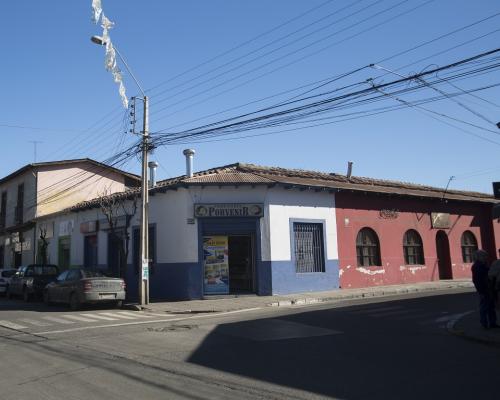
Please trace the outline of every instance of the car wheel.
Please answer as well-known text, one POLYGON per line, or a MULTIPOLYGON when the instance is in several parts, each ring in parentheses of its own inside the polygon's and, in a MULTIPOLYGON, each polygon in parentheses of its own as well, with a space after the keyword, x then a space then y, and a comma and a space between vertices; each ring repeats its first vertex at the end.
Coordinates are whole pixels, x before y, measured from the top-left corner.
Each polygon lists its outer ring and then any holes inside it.
POLYGON ((50 296, 48 290, 45 290, 43 293, 43 300, 46 305, 49 306, 53 304, 51 300, 50 301, 50 296))
POLYGON ((80 309, 81 305, 79 297, 77 293, 72 293, 70 297, 70 303, 69 303, 71 311, 76 311, 80 309))
POLYGON ((29 302, 31 299, 30 293, 29 292, 27 288, 24 288, 23 293, 23 299, 25 302, 29 302))
POLYGON ((123 301, 121 300, 117 300, 115 303, 115 307, 118 308, 122 308, 123 304, 123 301))

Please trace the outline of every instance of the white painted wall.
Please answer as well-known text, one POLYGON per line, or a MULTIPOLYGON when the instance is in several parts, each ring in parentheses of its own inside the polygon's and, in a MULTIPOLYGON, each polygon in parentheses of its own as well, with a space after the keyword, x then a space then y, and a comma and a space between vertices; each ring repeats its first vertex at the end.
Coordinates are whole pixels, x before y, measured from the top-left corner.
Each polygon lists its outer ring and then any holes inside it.
MULTIPOLYGON (((267 198, 268 214, 267 214, 269 230, 270 248, 270 260, 275 261, 291 261, 291 255, 290 219, 302 219, 314 221, 316 220, 325 222, 326 239, 326 259, 338 259, 337 236, 336 226, 335 203, 334 195, 322 192, 317 193, 309 191, 286 190, 275 188, 269 190, 267 198)), ((263 258, 264 262, 268 260, 263 258)))
MULTIPOLYGON (((286 190, 279 188, 240 186, 239 188, 229 187, 183 188, 150 196, 149 222, 156 225, 156 254, 158 263, 189 263, 198 262, 198 225, 196 219, 194 224, 189 224, 188 219, 194 218, 194 203, 263 203, 265 207, 265 217, 261 219, 261 253, 263 261, 274 261, 291 260, 290 235, 290 219, 320 220, 326 222, 326 259, 338 259, 334 195, 308 191, 286 190)), ((72 220, 75 225, 71 234, 71 264, 76 265, 83 265, 84 234, 80 234, 80 223, 89 221, 100 220, 105 218, 98 209, 84 211, 57 216, 53 218, 47 217, 38 219, 41 224, 52 220, 55 224, 54 235, 49 247, 51 262, 57 263, 57 241, 61 222, 72 220)), ((98 231, 98 264, 107 264, 107 231, 98 231)), ((139 226, 140 207, 131 223, 129 261, 132 262, 132 228, 139 226)))

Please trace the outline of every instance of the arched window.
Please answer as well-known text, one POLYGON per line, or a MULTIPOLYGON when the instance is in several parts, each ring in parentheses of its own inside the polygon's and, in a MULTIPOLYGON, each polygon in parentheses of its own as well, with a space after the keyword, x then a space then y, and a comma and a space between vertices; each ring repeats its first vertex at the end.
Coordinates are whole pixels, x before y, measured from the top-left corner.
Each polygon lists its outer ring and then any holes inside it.
POLYGON ((462 253, 463 263, 473 263, 473 254, 478 248, 477 241, 473 233, 469 231, 465 231, 462 235, 461 240, 462 253))
POLYGON ((425 263, 424 258, 424 254, 422 240, 418 232, 415 230, 410 229, 404 233, 403 243, 404 259, 406 265, 422 265, 425 263))
POLYGON ((362 228, 358 233, 356 241, 357 258, 357 262, 358 266, 381 266, 380 248, 379 241, 376 233, 372 229, 368 228, 362 228))

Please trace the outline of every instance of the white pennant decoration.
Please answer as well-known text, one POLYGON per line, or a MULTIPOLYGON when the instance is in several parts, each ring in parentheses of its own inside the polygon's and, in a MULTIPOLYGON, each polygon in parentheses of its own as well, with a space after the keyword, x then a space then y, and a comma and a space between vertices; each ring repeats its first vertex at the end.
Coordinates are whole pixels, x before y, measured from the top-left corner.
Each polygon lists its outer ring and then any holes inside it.
POLYGON ((93 11, 92 20, 94 24, 97 24, 99 21, 102 10, 101 0, 92 0, 92 7, 93 11))
POLYGON ((93 22, 97 24, 100 20, 103 31, 102 36, 103 45, 105 46, 105 60, 104 62, 106 70, 112 73, 113 79, 119 86, 119 93, 122 103, 125 108, 128 108, 128 100, 123 82, 123 75, 117 64, 116 57, 116 51, 113 45, 108 31, 114 27, 114 23, 105 16, 102 10, 101 0, 93 0, 92 3, 93 14, 92 18, 93 22))

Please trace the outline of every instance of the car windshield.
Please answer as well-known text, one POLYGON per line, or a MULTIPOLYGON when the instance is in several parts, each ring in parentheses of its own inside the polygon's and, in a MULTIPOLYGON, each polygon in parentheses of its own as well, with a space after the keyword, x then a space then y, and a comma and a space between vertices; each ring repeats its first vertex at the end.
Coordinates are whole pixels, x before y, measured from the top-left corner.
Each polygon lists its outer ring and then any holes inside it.
POLYGON ((33 266, 33 274, 34 276, 51 275, 58 275, 58 271, 56 267, 51 265, 47 265, 41 266, 42 265, 38 266, 33 266))
POLYGON ((100 272, 96 271, 82 270, 82 274, 84 278, 104 277, 106 276, 100 272))
POLYGON ((1 272, 1 276, 4 278, 9 278, 13 276, 17 271, 15 270, 6 270, 8 271, 3 271, 1 272))

